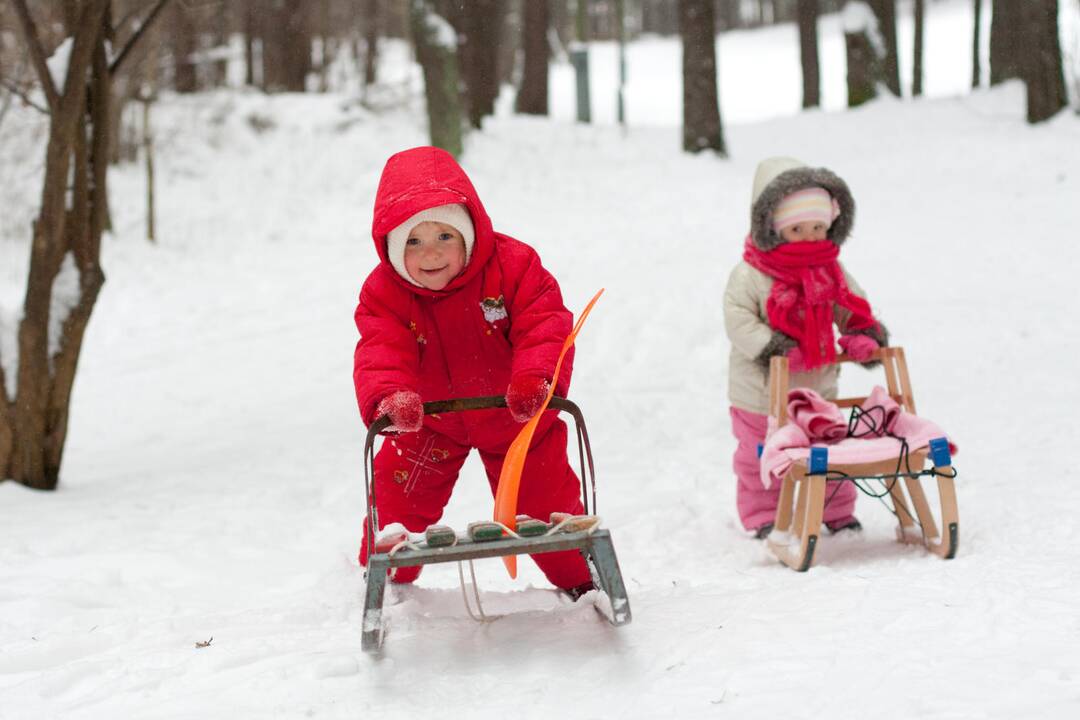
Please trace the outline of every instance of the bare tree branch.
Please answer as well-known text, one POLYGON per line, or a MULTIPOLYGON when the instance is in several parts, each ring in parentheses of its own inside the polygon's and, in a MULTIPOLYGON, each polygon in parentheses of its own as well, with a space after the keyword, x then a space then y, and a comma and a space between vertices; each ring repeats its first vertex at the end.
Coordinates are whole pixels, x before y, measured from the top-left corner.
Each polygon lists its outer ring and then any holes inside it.
MULTIPOLYGON (((29 95, 26 90, 14 82, 5 78, 0 78, 0 86, 7 90, 11 96, 19 98, 24 104, 37 110, 47 115, 51 114, 49 109, 35 102, 29 95)), ((3 113, 0 113, 1 118, 3 113)), ((4 109, 6 112, 6 105, 4 109)))
POLYGON ((155 21, 159 15, 172 0, 159 0, 150 12, 145 20, 138 29, 128 41, 119 54, 113 61, 109 68, 110 76, 115 76, 119 71, 125 61, 130 55, 132 51, 155 21))
POLYGON ((60 98, 58 92, 47 65, 45 55, 32 17, 26 4, 25 0, 12 0, 19 22, 22 36, 36 73, 43 87, 50 108, 54 111, 58 109, 60 98))

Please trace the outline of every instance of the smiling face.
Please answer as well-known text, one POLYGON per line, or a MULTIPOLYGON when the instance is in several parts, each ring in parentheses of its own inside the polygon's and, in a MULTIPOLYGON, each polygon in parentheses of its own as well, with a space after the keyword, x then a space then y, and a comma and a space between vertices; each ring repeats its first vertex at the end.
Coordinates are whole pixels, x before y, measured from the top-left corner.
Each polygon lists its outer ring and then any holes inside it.
POLYGON ((828 225, 819 221, 805 221, 783 229, 780 233, 783 239, 788 242, 819 241, 827 239, 828 225))
POLYGON ((460 232, 452 226, 437 222, 422 222, 412 229, 405 244, 404 259, 405 267, 410 277, 422 286, 431 290, 442 290, 465 268, 466 256, 464 239, 460 232))

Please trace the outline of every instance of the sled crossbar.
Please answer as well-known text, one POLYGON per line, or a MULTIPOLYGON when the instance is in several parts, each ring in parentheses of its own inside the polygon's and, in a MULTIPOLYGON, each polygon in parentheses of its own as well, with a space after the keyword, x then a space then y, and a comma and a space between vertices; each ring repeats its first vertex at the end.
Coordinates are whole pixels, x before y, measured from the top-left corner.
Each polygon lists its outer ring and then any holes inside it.
MULTIPOLYGON (((377 559, 388 568, 405 567, 524 554, 536 554, 585 548, 590 533, 589 532, 562 533, 526 538, 507 537, 499 540, 477 542, 460 536, 455 546, 429 547, 420 543, 415 550, 409 547, 404 547, 393 554, 374 554, 369 561, 369 569, 377 559)), ((608 534, 608 530, 596 530, 593 535, 608 534)))
POLYGON ((610 611, 601 611, 611 625, 618 626, 630 623, 631 615, 627 595, 609 531, 604 528, 589 532, 560 533, 530 538, 511 538, 482 542, 459 538, 455 546, 431 548, 421 545, 415 550, 405 546, 393 554, 377 553, 368 558, 362 633, 362 651, 377 652, 382 644, 384 629, 382 611, 388 570, 395 567, 404 567, 523 554, 537 554, 578 549, 588 564, 597 588, 607 596, 610 611))

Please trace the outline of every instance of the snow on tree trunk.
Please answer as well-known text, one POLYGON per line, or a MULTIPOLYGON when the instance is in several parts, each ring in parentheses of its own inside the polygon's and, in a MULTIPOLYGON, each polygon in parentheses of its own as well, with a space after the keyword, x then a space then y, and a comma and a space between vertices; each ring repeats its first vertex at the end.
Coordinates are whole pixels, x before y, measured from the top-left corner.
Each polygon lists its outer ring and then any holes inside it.
POLYGON ((883 81, 883 63, 886 52, 885 42, 880 33, 877 17, 868 4, 859 0, 845 4, 842 15, 842 22, 844 30, 847 64, 848 107, 856 107, 877 97, 877 84, 883 81))
POLYGON ((897 34, 896 23, 896 0, 868 0, 878 20, 880 31, 880 35, 884 43, 884 52, 882 64, 882 78, 889 91, 895 96, 900 97, 902 93, 900 82, 897 34))
POLYGON ((457 34, 452 26, 441 16, 435 13, 426 0, 411 0, 410 9, 411 27, 418 61, 423 69, 429 129, 432 145, 443 148, 456 157, 462 152, 462 115, 457 58, 457 34))
POLYGON ((706 150, 712 150, 723 156, 726 152, 719 109, 717 81, 716 42, 713 0, 679 0, 680 28, 683 51, 682 67, 683 81, 683 147, 685 151, 697 153, 706 150))
MULTIPOLYGON (((41 201, 32 229, 33 236, 25 297, 17 331, 17 350, 11 351, 10 340, 0 339, 0 479, 11 479, 37 489, 53 489, 58 485, 73 386, 84 334, 105 277, 100 266, 100 246, 108 215, 107 171, 110 153, 112 79, 131 47, 144 37, 146 24, 111 62, 107 54, 107 39, 112 36, 108 15, 109 0, 92 0, 68 5, 67 31, 72 40, 64 63, 65 73, 62 89, 53 80, 26 0, 12 0, 23 38, 50 109, 49 134, 46 149, 41 201)), ((167 6, 168 0, 159 0, 152 17, 167 6)))

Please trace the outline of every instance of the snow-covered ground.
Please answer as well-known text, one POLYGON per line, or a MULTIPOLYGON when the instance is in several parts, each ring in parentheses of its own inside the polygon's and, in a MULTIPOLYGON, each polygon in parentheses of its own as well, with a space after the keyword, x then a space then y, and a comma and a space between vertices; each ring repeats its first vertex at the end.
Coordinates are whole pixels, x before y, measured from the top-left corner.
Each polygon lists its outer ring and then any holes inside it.
MULTIPOLYGON (((369 233, 372 200, 382 163, 392 151, 424 142, 423 129, 406 109, 374 114, 339 96, 275 97, 236 93, 167 100, 158 110, 159 243, 142 240, 144 179, 139 166, 124 166, 111 176, 116 232, 105 244, 106 285, 90 326, 77 383, 61 490, 48 495, 0 483, 0 718, 551 717, 1072 718, 1080 708, 1080 536, 1069 512, 1080 500, 1070 459, 1078 442, 1080 316, 1074 306, 1080 188, 1080 119, 1068 112, 1034 129, 1023 122, 1023 88, 1014 83, 990 92, 909 102, 883 100, 854 112, 814 112, 727 127, 731 160, 682 155, 678 127, 616 129, 502 115, 469 137, 464 161, 497 226, 537 246, 575 311, 601 286, 608 289, 581 335, 572 396, 586 411, 597 460, 600 513, 612 530, 634 612, 633 624, 613 630, 584 603, 572 604, 550 590, 528 560, 512 582, 496 560, 476 565, 486 612, 506 616, 484 625, 467 618, 453 566, 428 567, 417 585, 388 595, 390 634, 380 658, 360 653, 362 573, 355 561, 363 504, 360 426, 351 387, 354 297, 376 258, 369 233), (907 353, 920 411, 949 429, 959 442, 960 555, 948 563, 893 541, 893 517, 873 499, 860 499, 861 535, 823 539, 817 566, 804 575, 787 570, 738 528, 726 398, 727 345, 719 309, 723 282, 741 253, 754 164, 771 154, 790 154, 833 168, 848 180, 860 205, 856 231, 842 255, 907 353)), ((13 313, 27 217, 35 200, 36 155, 8 163, 32 132, 9 118, 1 129, 0 322, 13 313)), ((480 463, 469 460, 446 517, 456 528, 491 513, 480 463)), ((787 31, 765 30, 759 40, 789 54, 787 31)), ((844 381, 853 388, 876 380, 857 368, 844 381)), ((751 108, 760 95, 749 88, 740 103, 751 108)), ((966 1, 930 5, 957 13, 966 1)))

